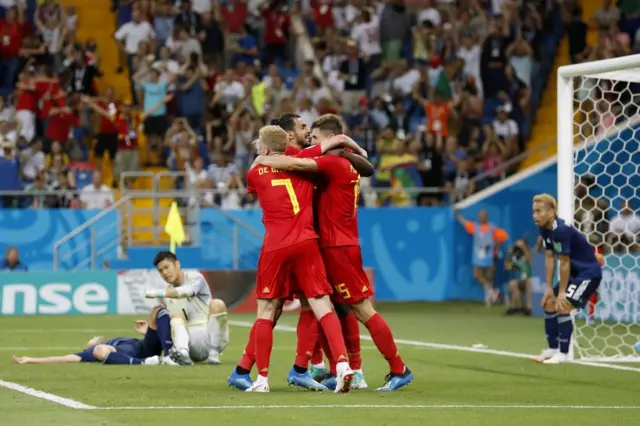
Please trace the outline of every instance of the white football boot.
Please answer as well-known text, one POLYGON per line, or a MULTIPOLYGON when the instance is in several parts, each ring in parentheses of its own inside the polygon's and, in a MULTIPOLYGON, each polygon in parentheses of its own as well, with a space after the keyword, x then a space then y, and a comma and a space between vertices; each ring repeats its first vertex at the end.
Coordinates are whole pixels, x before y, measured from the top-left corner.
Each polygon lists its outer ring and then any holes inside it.
POLYGON ((550 358, 547 359, 543 361, 543 364, 548 364, 553 365, 560 364, 564 364, 568 362, 568 355, 560 352, 558 352, 550 358))
POLYGON ((552 358, 555 354, 559 352, 559 351, 560 350, 556 349, 547 348, 542 351, 540 355, 532 357, 531 356, 531 360, 537 362, 541 363, 548 359, 552 358))
POLYGON ((208 365, 209 364, 216 365, 221 363, 220 358, 220 353, 216 350, 212 349, 209 353, 207 360, 208 365))
POLYGON ((270 388, 267 380, 256 380, 249 388, 244 391, 247 392, 266 393, 270 393, 270 388))

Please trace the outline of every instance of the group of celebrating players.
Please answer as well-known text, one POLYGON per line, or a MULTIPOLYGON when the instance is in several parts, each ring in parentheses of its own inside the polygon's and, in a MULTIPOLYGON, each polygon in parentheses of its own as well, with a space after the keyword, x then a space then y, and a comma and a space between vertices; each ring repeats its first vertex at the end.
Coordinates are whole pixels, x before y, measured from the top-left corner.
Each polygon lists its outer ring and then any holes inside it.
MULTIPOLYGON (((257 196, 263 211, 263 221, 266 231, 260 255, 256 280, 257 316, 241 359, 227 380, 229 385, 248 392, 269 392, 268 374, 273 343, 273 331, 285 301, 298 297, 301 307, 297 330, 297 346, 294 364, 287 378, 288 384, 315 391, 334 390, 337 394, 368 387, 361 369, 359 321, 367 328, 376 347, 388 362, 390 371, 379 391, 393 391, 409 385, 415 378, 400 356, 389 325, 372 306, 373 290, 363 268, 357 221, 360 176, 370 176, 374 170, 364 150, 344 134, 344 124, 337 115, 322 115, 309 127, 296 114, 286 114, 261 129, 256 145, 259 154, 248 173, 248 192, 257 196), (257 378, 254 382, 249 373, 256 364, 257 378), (329 362, 329 370, 324 369, 323 352, 329 362)), ((213 298, 205 278, 199 272, 183 271, 174 253, 163 251, 156 256, 153 263, 168 286, 164 289, 148 289, 145 297, 162 299, 163 303, 152 310, 150 321, 136 321, 136 329, 144 338, 91 339, 84 351, 75 354, 42 358, 14 357, 14 362, 22 364, 41 363, 100 362, 107 364, 150 365, 190 365, 197 361, 220 364, 220 355, 229 343, 227 310, 223 301, 213 298)), ((533 360, 547 364, 567 363, 573 327, 571 310, 585 306, 602 279, 602 268, 592 248, 583 235, 556 215, 556 201, 550 194, 540 194, 533 198, 533 216, 547 252, 546 273, 547 289, 542 300, 547 348, 533 360), (559 284, 554 287, 557 257, 559 261, 559 284)))

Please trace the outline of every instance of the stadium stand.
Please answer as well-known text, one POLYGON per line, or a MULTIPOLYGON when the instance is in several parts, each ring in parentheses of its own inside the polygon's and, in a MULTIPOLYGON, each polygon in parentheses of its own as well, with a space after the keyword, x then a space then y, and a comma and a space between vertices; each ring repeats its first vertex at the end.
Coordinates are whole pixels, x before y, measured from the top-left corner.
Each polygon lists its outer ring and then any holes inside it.
MULTIPOLYGON (((445 1, 327 1, 323 0, 246 2, 239 0, 221 2, 180 0, 94 1, 16 1, 16 6, 3 11, 2 30, 17 42, 3 51, 3 107, 0 134, 4 135, 3 152, 12 152, 2 163, 2 191, 32 189, 39 173, 45 171, 46 189, 62 187, 73 191, 100 180, 106 189, 168 190, 187 187, 201 189, 198 202, 238 209, 247 204, 242 192, 245 170, 252 158, 250 144, 260 126, 278 114, 296 112, 309 122, 322 113, 337 113, 343 116, 351 134, 366 148, 379 170, 371 181, 363 180, 363 205, 436 205, 458 200, 517 171, 520 158, 524 167, 550 154, 545 145, 555 136, 555 65, 565 64, 572 58, 583 22, 588 30, 585 42, 599 52, 599 34, 619 21, 630 50, 636 37, 633 21, 613 9, 602 11, 587 1, 580 10, 576 2, 459 0, 455 6, 445 1), (299 62, 293 21, 301 17, 315 49, 314 59, 299 62), (179 173, 156 179, 140 172, 137 178, 120 179, 140 171, 179 173), (74 172, 61 185, 58 176, 68 168, 74 172), (323 75, 315 74, 320 63, 323 75)), ((3 206, 34 205, 14 193, 4 193, 3 206)), ((150 225, 155 218, 142 214, 135 221, 150 225)), ((579 57, 583 60, 597 59, 596 53, 579 57)), ((146 200, 135 201, 144 209, 146 200)), ((161 203, 168 208, 170 196, 161 203)))

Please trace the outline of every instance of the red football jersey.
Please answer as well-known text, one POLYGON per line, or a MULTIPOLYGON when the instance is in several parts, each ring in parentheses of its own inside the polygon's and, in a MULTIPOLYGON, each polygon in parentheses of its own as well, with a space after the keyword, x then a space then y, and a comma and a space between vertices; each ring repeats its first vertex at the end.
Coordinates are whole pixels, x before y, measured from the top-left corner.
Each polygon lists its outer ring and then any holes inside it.
POLYGON ((296 147, 288 144, 285 150, 285 155, 297 157, 302 158, 311 158, 318 157, 323 155, 321 146, 320 144, 316 144, 301 150, 296 147))
POLYGON ((269 167, 261 166, 255 166, 247 174, 248 192, 257 196, 263 211, 263 222, 266 231, 263 244, 262 251, 267 252, 292 245, 310 239, 319 238, 314 228, 313 199, 314 185, 300 176, 269 167))
POLYGON ((319 172, 327 178, 319 191, 317 198, 316 212, 317 226, 320 238, 320 247, 329 247, 359 245, 359 237, 357 219, 357 215, 359 196, 359 182, 360 176, 348 160, 338 155, 326 155, 315 158, 319 172))

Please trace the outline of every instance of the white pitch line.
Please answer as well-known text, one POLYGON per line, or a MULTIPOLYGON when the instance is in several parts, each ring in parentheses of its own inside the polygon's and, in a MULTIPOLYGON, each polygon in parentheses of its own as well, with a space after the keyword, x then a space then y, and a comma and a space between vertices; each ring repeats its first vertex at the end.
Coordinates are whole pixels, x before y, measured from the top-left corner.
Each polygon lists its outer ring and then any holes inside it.
MULTIPOLYGON (((433 343, 427 342, 399 339, 395 339, 396 344, 420 347, 438 349, 453 350, 466 352, 496 355, 509 357, 530 359, 533 355, 529 354, 506 351, 454 345, 433 343)), ((586 366, 604 368, 626 371, 640 372, 640 368, 624 366, 612 364, 597 363, 580 361, 571 361, 571 363, 586 366)), ((253 323, 242 321, 232 321, 228 324, 241 327, 252 327, 253 323)), ((278 325, 275 330, 290 332, 296 332, 296 328, 284 325, 278 325)), ((361 340, 372 341, 371 336, 361 335, 361 340)))
POLYGON ((396 405, 382 404, 378 405, 354 404, 349 405, 335 404, 326 404, 322 405, 249 405, 201 406, 164 406, 156 407, 152 406, 144 407, 137 407, 133 406, 123 407, 98 407, 94 409, 99 410, 117 411, 122 410, 248 410, 271 409, 323 409, 332 408, 351 409, 355 408, 366 409, 440 409, 444 410, 453 409, 531 409, 580 410, 639 410, 640 406, 591 406, 569 405, 565 406, 557 405, 479 405, 465 404, 451 405, 447 404, 439 405, 396 405))
MULTIPOLYGON (((434 343, 420 341, 397 339, 396 343, 403 345, 426 348, 451 350, 474 353, 478 353, 510 357, 515 358, 530 359, 533 355, 529 354, 490 349, 476 348, 464 346, 434 343)), ((127 328, 109 329, 62 329, 16 329, 10 330, 12 334, 29 333, 106 333, 115 332, 119 333, 131 330, 127 328)), ((640 372, 640 368, 613 364, 589 362, 576 360, 571 362, 572 364, 599 368, 605 368, 623 371, 640 372)), ((235 326, 249 328, 253 326, 252 322, 230 320, 229 324, 235 326)), ((296 332, 296 327, 285 325, 277 325, 276 330, 288 332, 296 332)), ((372 340, 370 336, 362 335, 360 339, 370 341, 372 340)))
POLYGON ((86 410, 99 408, 94 406, 88 405, 72 399, 61 397, 56 395, 41 391, 18 384, 11 382, 0 380, 0 387, 2 387, 19 392, 26 395, 42 399, 74 409, 84 409, 86 410))

